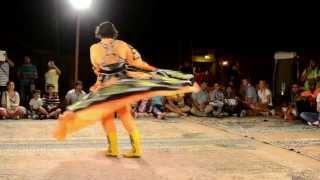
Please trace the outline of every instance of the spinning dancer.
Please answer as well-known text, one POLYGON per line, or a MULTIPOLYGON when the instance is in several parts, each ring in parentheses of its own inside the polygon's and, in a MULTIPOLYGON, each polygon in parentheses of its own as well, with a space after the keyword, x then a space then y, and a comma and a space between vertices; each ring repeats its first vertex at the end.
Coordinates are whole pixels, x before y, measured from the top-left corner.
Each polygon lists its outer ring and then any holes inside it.
POLYGON ((116 131, 114 120, 115 113, 120 117, 122 124, 130 136, 132 150, 125 154, 124 157, 140 157, 142 153, 140 142, 140 135, 133 118, 131 114, 131 108, 130 104, 141 99, 156 96, 168 96, 178 94, 198 91, 199 88, 197 84, 193 84, 193 75, 185 74, 175 71, 159 69, 149 65, 143 61, 137 50, 123 41, 117 40, 118 32, 114 25, 110 22, 102 22, 96 29, 95 34, 101 41, 91 46, 90 50, 91 62, 95 73, 97 77, 97 82, 90 88, 91 92, 75 103, 67 107, 67 111, 59 117, 58 126, 54 136, 59 140, 65 139, 66 135, 99 121, 102 123, 107 136, 109 146, 105 155, 116 157, 119 155, 116 131))

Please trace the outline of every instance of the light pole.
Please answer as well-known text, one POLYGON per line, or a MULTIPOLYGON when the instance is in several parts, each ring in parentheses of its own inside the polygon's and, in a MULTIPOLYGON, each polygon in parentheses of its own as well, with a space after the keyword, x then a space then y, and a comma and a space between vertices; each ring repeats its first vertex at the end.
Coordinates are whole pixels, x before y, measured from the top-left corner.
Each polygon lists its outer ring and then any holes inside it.
POLYGON ((92 2, 92 0, 70 0, 70 2, 74 8, 78 11, 76 17, 76 28, 75 53, 75 62, 74 81, 76 81, 78 80, 79 70, 79 52, 80 34, 80 11, 83 10, 88 9, 90 6, 92 2))

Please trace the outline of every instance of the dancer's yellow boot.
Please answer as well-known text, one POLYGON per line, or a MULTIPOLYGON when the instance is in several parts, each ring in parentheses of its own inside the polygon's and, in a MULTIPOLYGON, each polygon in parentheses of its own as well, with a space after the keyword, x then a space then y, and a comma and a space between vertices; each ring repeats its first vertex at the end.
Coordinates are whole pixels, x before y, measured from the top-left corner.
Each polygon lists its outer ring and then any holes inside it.
POLYGON ((117 138, 117 134, 114 132, 110 132, 112 133, 108 133, 107 137, 108 141, 108 148, 106 154, 106 156, 117 157, 118 155, 118 149, 117 138))
POLYGON ((123 156, 127 158, 140 158, 142 154, 141 146, 140 141, 140 135, 138 131, 137 130, 133 131, 130 135, 130 139, 132 147, 132 150, 125 154, 123 156))

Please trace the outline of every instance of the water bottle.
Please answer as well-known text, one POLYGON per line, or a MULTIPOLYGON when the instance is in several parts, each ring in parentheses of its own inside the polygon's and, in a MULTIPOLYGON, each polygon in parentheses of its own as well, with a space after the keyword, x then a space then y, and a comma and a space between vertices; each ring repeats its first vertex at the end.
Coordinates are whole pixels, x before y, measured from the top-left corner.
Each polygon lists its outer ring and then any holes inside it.
POLYGON ((284 80, 281 84, 281 96, 284 96, 285 94, 286 88, 286 84, 284 80))

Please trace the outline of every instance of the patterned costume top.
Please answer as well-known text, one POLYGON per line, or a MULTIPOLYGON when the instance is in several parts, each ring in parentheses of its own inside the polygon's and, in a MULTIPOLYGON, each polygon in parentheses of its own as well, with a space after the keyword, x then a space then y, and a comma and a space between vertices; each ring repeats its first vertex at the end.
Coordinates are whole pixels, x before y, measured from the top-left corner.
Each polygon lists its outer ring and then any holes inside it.
POLYGON ((91 61, 93 65, 93 69, 97 77, 96 84, 90 88, 91 92, 75 103, 67 107, 67 111, 59 118, 59 126, 55 136, 59 139, 64 139, 67 133, 71 133, 96 122, 125 106, 141 99, 156 96, 168 96, 183 93, 198 91, 199 89, 198 85, 193 83, 193 75, 170 70, 161 69, 157 69, 149 65, 142 60, 140 54, 131 46, 122 41, 109 39, 96 44, 91 47, 91 61))

